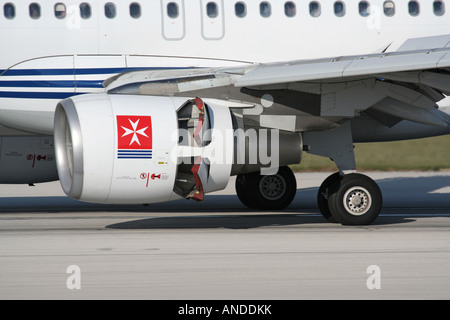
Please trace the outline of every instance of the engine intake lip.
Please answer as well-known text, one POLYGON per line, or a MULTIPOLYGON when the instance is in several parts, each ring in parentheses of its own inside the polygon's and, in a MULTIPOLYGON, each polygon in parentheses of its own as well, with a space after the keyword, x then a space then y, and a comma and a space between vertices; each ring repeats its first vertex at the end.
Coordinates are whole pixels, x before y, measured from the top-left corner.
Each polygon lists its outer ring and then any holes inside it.
POLYGON ((54 126, 55 158, 60 181, 63 189, 66 194, 76 199, 80 199, 81 197, 83 182, 83 149, 80 124, 77 112, 73 101, 69 98, 58 103, 55 113, 54 126))

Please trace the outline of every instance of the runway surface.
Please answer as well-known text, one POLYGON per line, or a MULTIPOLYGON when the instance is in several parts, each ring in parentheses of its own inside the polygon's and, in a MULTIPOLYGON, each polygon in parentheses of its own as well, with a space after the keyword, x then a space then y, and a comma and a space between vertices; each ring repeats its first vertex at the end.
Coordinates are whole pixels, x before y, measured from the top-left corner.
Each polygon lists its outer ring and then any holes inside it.
POLYGON ((110 206, 81 203, 65 197, 58 182, 37 185, 33 187, 4 185, 0 187, 0 299, 221 299, 450 299, 450 172, 426 173, 369 173, 378 182, 383 193, 384 205, 381 216, 371 226, 353 227, 329 223, 319 214, 315 200, 318 186, 330 173, 308 173, 296 175, 299 189, 296 198, 289 208, 280 212, 251 211, 241 204, 234 193, 234 179, 230 180, 227 190, 208 195, 203 203, 184 200, 146 206, 110 206))

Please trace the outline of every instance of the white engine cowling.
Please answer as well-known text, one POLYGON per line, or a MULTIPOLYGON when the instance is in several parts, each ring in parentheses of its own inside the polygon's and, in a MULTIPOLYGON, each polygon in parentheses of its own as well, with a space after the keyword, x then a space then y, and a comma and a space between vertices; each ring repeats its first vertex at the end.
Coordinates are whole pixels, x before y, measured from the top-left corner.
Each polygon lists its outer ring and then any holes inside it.
POLYGON ((222 106, 207 106, 199 99, 126 95, 91 94, 78 96, 61 101, 57 107, 55 115, 55 152, 59 177, 64 191, 71 197, 83 201, 101 203, 149 203, 162 202, 180 198, 192 198, 202 200, 203 193, 225 188, 229 179, 232 165, 233 149, 233 126, 229 109, 222 106), (221 153, 230 159, 214 165, 204 164, 208 154, 216 154, 221 153), (184 126, 191 137, 180 144, 180 126, 184 126), (205 133, 211 125, 211 134, 208 141, 204 141, 205 133), (188 159, 194 163, 188 165, 182 164, 188 159), (222 139, 215 139, 215 135, 219 135, 222 139))

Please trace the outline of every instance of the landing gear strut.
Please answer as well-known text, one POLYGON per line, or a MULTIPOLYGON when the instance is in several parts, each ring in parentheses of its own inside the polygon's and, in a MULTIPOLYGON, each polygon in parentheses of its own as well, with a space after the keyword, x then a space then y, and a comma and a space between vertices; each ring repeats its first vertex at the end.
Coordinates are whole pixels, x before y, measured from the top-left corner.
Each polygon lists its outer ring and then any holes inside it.
POLYGON ((306 132, 303 134, 304 144, 309 146, 309 153, 321 156, 327 157, 333 160, 339 169, 339 172, 330 176, 323 182, 318 191, 317 200, 319 208, 322 214, 328 221, 341 223, 347 225, 364 225, 369 224, 377 217, 381 210, 382 204, 382 195, 380 190, 376 183, 370 178, 364 175, 355 173, 356 166, 353 143, 352 131, 350 122, 346 122, 336 129, 328 131, 306 132))
POLYGON ((295 196, 297 186, 295 176, 289 167, 280 167, 276 175, 262 175, 258 172, 246 174, 241 174, 237 176, 235 185, 237 194, 242 203, 251 208, 263 210, 281 210, 285 208, 291 203, 295 196))
POLYGON ((345 225, 367 225, 374 221, 377 217, 381 210, 382 204, 382 194, 378 186, 375 181, 365 175, 353 173, 342 176, 337 172, 329 177, 324 181, 319 189, 318 196, 318 202, 319 208, 323 216, 330 222, 339 222, 345 225))

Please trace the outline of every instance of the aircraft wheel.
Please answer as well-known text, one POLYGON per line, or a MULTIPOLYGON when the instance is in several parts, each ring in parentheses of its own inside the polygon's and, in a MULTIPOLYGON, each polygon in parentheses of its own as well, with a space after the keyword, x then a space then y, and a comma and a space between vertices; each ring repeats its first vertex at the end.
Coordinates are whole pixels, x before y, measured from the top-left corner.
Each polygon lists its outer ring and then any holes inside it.
POLYGON ((291 203, 295 196, 297 186, 295 176, 289 167, 280 167, 276 175, 260 175, 259 172, 239 175, 236 180, 236 191, 239 198, 243 204, 251 208, 263 210, 281 210, 285 208, 291 203))
POLYGON ((335 189, 341 178, 340 172, 336 172, 325 179, 318 190, 317 199, 318 206, 321 213, 329 222, 336 223, 338 222, 335 217, 331 214, 328 203, 328 199, 330 195, 336 191, 335 189))
POLYGON ((328 197, 328 203, 330 211, 333 217, 341 223, 345 225, 367 225, 374 221, 380 213, 382 205, 382 195, 377 183, 365 175, 357 174, 350 174, 343 176, 339 183, 337 190, 328 197))
POLYGON ((248 207, 252 207, 251 204, 248 199, 246 188, 246 182, 248 174, 238 174, 236 178, 235 187, 236 193, 239 199, 244 205, 248 207))

